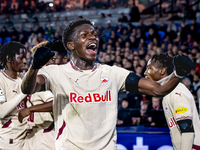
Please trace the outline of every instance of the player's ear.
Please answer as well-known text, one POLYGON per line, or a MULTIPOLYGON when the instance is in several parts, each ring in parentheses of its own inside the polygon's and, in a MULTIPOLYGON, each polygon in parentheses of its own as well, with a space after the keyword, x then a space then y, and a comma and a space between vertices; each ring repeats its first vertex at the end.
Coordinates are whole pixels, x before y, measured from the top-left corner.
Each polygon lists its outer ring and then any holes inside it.
POLYGON ((74 42, 70 41, 72 42, 67 42, 67 46, 70 50, 71 51, 75 50, 74 49, 74 42))
POLYGON ((64 64, 67 63, 68 57, 66 54, 63 58, 63 62, 64 64))
POLYGON ((167 70, 166 68, 161 68, 159 71, 161 75, 162 75, 166 74, 167 70))
POLYGON ((9 64, 11 62, 11 58, 8 57, 8 55, 6 56, 6 60, 9 64))

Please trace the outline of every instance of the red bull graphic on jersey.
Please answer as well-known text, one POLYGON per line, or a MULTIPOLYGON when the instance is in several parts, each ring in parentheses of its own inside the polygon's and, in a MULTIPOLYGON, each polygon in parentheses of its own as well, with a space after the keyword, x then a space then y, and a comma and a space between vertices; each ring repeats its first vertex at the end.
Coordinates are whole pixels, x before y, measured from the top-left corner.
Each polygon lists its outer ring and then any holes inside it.
POLYGON ((176 121, 175 121, 174 117, 171 117, 169 122, 168 123, 169 128, 171 129, 177 125, 176 121))
POLYGON ((106 86, 108 84, 109 80, 109 78, 105 77, 101 77, 101 81, 102 85, 106 86))
POLYGON ((107 102, 111 102, 111 91, 109 90, 105 92, 107 93, 106 94, 94 93, 86 93, 88 94, 84 96, 80 95, 79 95, 75 92, 70 92, 69 95, 69 99, 70 103, 94 103, 107 102))

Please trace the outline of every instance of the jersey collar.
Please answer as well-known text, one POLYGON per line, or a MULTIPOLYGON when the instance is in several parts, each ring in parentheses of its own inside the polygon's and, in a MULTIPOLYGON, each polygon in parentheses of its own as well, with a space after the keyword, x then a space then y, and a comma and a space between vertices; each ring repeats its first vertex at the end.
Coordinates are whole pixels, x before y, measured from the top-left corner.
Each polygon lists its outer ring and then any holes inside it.
MULTIPOLYGON (((83 72, 83 70, 82 70, 76 66, 73 62, 74 61, 70 61, 70 64, 74 70, 81 72, 83 72)), ((92 70, 90 71, 92 72, 96 70, 97 69, 97 65, 96 62, 92 70)))

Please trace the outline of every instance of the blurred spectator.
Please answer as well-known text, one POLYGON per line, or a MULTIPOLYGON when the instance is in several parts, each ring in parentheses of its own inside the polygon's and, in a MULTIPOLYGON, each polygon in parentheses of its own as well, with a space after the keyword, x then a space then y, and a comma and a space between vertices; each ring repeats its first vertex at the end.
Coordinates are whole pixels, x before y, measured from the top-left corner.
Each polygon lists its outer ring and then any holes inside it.
POLYGON ((19 37, 19 42, 23 44, 25 44, 27 42, 27 38, 28 37, 24 36, 24 34, 20 34, 19 37))
POLYGON ((196 31, 194 25, 191 25, 190 28, 189 32, 194 40, 199 41, 199 35, 197 31, 197 29, 196 31))
POLYGON ((163 23, 165 22, 161 22, 161 23, 158 29, 161 31, 164 31, 166 34, 167 30, 167 26, 163 23))
POLYGON ((129 14, 130 18, 129 22, 130 21, 131 22, 135 22, 140 20, 140 13, 138 7, 134 4, 136 3, 133 3, 129 14))
POLYGON ((13 14, 17 14, 18 12, 19 5, 17 1, 16 0, 12 0, 11 6, 10 7, 12 15, 13 14))
POLYGON ((10 34, 5 26, 3 26, 0 33, 0 37, 4 40, 5 38, 10 36, 10 34))
POLYGON ((158 40, 156 41, 160 41, 160 38, 157 32, 155 32, 153 28, 150 28, 149 31, 149 37, 148 35, 147 40, 153 41, 154 39, 154 38, 158 40))
POLYGON ((197 91, 198 88, 200 88, 200 75, 197 73, 195 73, 192 85, 195 92, 196 91, 197 91))
POLYGON ((149 126, 161 127, 165 127, 166 125, 166 123, 164 113, 162 108, 162 104, 161 100, 162 100, 161 98, 153 97, 152 98, 152 103, 148 106, 146 114, 147 114, 148 118, 149 126))
POLYGON ((100 18, 102 19, 106 18, 106 15, 103 13, 102 12, 100 18))
POLYGON ((13 23, 10 19, 10 17, 6 17, 5 25, 8 27, 12 27, 13 25, 13 23))
POLYGON ((10 7, 7 0, 4 0, 3 4, 2 2, 1 5, 1 14, 8 14, 10 11, 10 7))
POLYGON ((45 39, 42 33, 38 33, 37 38, 36 36, 33 40, 33 45, 38 45, 36 44, 40 43, 44 41, 47 41, 46 37, 45 39))
POLYGON ((128 20, 126 16, 125 17, 124 13, 120 13, 120 17, 118 18, 118 22, 122 22, 123 23, 128 22, 128 20))
POLYGON ((126 125, 131 125, 132 120, 131 119, 130 113, 131 115, 131 113, 129 109, 127 109, 129 104, 127 99, 125 97, 122 101, 122 108, 118 110, 118 112, 117 125, 124 126, 122 125, 128 126, 126 125))
POLYGON ((188 77, 184 77, 181 82, 191 91, 191 85, 192 85, 191 81, 188 77))
POLYGON ((131 113, 132 119, 132 124, 137 126, 138 125, 144 125, 144 126, 148 125, 148 122, 146 113, 149 103, 148 99, 147 101, 143 102, 140 103, 140 108, 138 111, 137 109, 131 112, 133 113, 131 113))
POLYGON ((47 31, 44 33, 50 37, 52 35, 50 34, 55 34, 55 32, 52 26, 50 25, 49 24, 47 31))
POLYGON ((158 28, 157 27, 152 20, 151 22, 150 20, 150 23, 148 27, 149 31, 151 29, 153 29, 156 34, 158 32, 158 28))
POLYGON ((126 28, 125 30, 124 28, 123 32, 120 37, 121 37, 122 41, 127 41, 129 37, 129 35, 126 28))

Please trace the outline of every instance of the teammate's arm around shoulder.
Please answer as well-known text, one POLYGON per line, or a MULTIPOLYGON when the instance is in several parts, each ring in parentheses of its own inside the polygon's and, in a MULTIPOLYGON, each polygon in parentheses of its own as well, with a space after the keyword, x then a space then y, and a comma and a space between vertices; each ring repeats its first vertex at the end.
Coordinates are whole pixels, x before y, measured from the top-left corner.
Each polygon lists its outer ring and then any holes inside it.
POLYGON ((41 75, 37 75, 39 69, 43 67, 43 66, 56 54, 49 49, 50 48, 45 47, 41 47, 37 49, 36 53, 35 53, 33 58, 33 62, 26 75, 24 76, 21 87, 23 93, 27 94, 31 94, 35 92, 41 91, 43 90, 43 86, 45 83, 45 78, 41 75))
POLYGON ((179 55, 174 57, 174 66, 176 70, 175 72, 168 77, 168 82, 165 82, 162 86, 161 84, 149 79, 143 78, 141 78, 136 75, 132 73, 130 73, 126 79, 125 85, 127 91, 138 93, 141 93, 153 96, 163 96, 171 92, 176 86, 179 83, 180 79, 181 78, 189 73, 195 66, 188 56, 183 55, 179 55))

